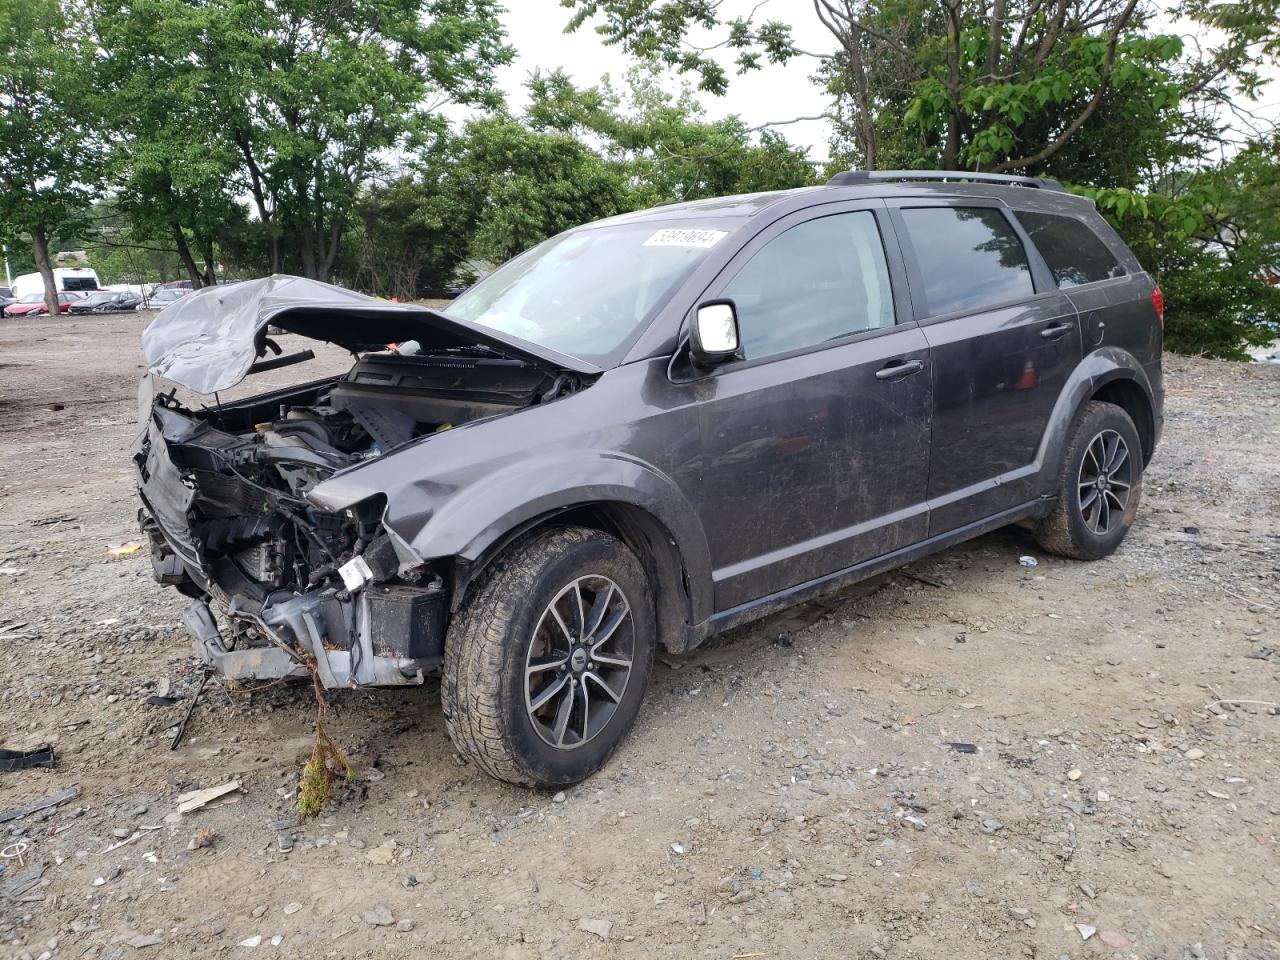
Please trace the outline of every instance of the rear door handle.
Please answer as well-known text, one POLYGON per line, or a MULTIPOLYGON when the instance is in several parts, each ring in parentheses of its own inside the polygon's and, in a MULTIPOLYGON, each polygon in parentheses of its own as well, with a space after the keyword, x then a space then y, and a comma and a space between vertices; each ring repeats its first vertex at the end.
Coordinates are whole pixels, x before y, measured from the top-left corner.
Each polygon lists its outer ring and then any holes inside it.
POLYGON ((1040 334, 1044 339, 1058 339, 1070 332, 1075 325, 1065 322, 1056 322, 1043 329, 1040 334))
POLYGON ((900 379, 917 373, 923 369, 925 363, 920 359, 899 359, 890 362, 874 374, 876 378, 883 381, 890 381, 900 379))

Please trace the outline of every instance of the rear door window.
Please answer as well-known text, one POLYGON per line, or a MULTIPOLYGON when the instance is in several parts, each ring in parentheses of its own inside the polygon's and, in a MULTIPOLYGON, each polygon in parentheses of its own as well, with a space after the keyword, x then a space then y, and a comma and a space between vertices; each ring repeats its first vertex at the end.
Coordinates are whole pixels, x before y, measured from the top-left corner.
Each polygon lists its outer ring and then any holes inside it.
POLYGON ((900 212, 923 281, 927 315, 932 316, 974 311, 1034 294, 1034 285, 1026 251, 1017 233, 999 209, 986 207, 945 207, 903 208, 900 212))
POLYGON ((722 291, 721 296, 733 299, 737 311, 743 353, 748 360, 800 349, 864 331, 894 326, 895 317, 885 252, 873 212, 855 210, 803 222, 778 235, 757 251, 722 291))
POLYGON ((1020 211, 1016 216, 1043 257, 1059 288, 1067 288, 1125 276, 1125 271, 1112 253, 1087 224, 1071 217, 1034 212, 1020 211))

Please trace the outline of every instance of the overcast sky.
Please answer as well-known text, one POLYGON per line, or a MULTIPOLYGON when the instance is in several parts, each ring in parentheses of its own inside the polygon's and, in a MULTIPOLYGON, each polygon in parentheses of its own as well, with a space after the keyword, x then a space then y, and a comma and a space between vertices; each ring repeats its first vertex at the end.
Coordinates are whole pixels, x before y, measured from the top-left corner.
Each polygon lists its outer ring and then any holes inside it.
MULTIPOLYGON (((547 70, 562 66, 580 87, 594 84, 606 73, 620 81, 633 62, 617 47, 604 46, 590 22, 571 35, 562 32, 573 14, 556 0, 505 0, 510 8, 504 18, 510 39, 518 54, 515 63, 501 74, 501 83, 513 107, 524 105, 523 83, 536 68, 547 70)), ((809 57, 797 57, 785 65, 771 65, 740 77, 731 71, 729 91, 723 98, 704 95, 700 98, 713 119, 736 113, 752 125, 821 114, 826 107, 825 99, 810 78, 819 61, 809 57)), ((808 3, 790 18, 781 11, 798 6, 795 0, 772 0, 759 11, 761 17, 788 20, 793 23, 793 36, 799 47, 823 53, 833 48, 834 40, 817 19, 808 3)), ((810 147, 810 158, 821 159, 827 157, 827 127, 824 121, 798 123, 779 128, 792 142, 810 147)), ((757 0, 723 0, 723 16, 747 15, 757 0)), ((690 73, 684 78, 696 87, 697 77, 690 73)), ((679 81, 673 76, 671 89, 678 89, 679 81)))
MULTIPOLYGON (((509 9, 504 18, 510 39, 518 54, 514 64, 501 72, 500 81, 514 109, 527 102, 522 85, 535 69, 565 68, 579 86, 593 85, 606 73, 620 81, 632 62, 619 48, 604 46, 589 22, 573 35, 562 32, 572 14, 556 0, 507 0, 509 9)), ((822 113, 828 102, 810 78, 818 62, 810 57, 797 57, 785 65, 769 65, 740 77, 731 71, 729 91, 724 97, 700 96, 711 118, 737 113, 751 126, 822 113)), ((819 22, 810 5, 792 0, 767 0, 757 16, 791 22, 794 40, 803 49, 824 53, 833 50, 834 40, 819 22)), ((828 156, 828 125, 822 120, 797 123, 777 128, 792 142, 809 148, 809 159, 822 160, 828 156)), ((1280 116, 1280 84, 1272 83, 1264 93, 1261 106, 1249 103, 1248 108, 1274 120, 1280 116)), ((748 14, 757 0, 723 0, 722 13, 725 17, 748 14)), ((669 87, 678 89, 679 80, 673 76, 669 87)), ((1189 25, 1179 24, 1173 28, 1185 33, 1189 25)), ((1280 76, 1280 69, 1267 71, 1271 77, 1280 76)), ((686 75, 687 81, 697 84, 695 75, 686 75)), ((730 65, 733 53, 728 53, 723 61, 730 65)))

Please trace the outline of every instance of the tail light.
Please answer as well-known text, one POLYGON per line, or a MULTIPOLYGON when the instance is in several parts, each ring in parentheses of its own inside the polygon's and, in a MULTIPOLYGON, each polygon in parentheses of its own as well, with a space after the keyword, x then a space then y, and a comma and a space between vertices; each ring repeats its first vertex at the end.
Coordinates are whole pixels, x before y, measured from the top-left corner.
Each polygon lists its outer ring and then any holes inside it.
POLYGON ((1151 296, 1151 302, 1163 330, 1165 319, 1164 300, 1162 292, 1158 285, 1154 287, 1151 296))

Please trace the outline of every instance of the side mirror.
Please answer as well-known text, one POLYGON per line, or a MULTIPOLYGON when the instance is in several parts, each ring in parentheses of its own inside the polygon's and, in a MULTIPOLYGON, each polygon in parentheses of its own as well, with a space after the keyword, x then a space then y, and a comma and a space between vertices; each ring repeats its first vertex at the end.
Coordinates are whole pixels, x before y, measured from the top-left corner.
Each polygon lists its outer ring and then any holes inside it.
POLYGON ((705 369, 741 356, 738 325, 735 306, 732 300, 720 300, 703 303, 697 309, 690 331, 690 359, 695 366, 705 369))

